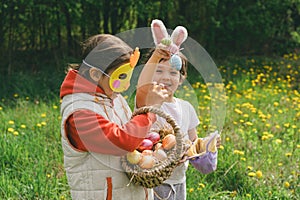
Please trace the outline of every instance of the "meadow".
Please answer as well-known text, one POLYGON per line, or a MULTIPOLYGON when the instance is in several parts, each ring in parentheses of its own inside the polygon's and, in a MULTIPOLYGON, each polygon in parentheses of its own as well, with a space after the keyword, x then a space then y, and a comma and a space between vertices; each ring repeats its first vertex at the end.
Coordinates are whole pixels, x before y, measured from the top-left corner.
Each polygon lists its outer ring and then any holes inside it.
MULTIPOLYGON (((296 54, 287 54, 279 58, 247 58, 233 59, 229 62, 223 63, 218 67, 223 79, 226 93, 226 116, 222 132, 222 144, 218 156, 218 169, 213 173, 203 176, 190 165, 187 175, 187 200, 217 199, 300 199, 300 169, 299 165, 300 161, 300 56, 296 54)), ((71 199, 63 166, 63 158, 60 140, 60 101, 58 91, 64 75, 61 71, 61 75, 53 77, 51 73, 48 78, 40 75, 30 76, 19 74, 13 78, 2 77, 3 81, 0 105, 0 152, 0 199, 71 199)), ((200 138, 209 129, 210 119, 210 96, 205 83, 194 81, 192 76, 189 81, 192 85, 193 89, 183 87, 184 93, 188 99, 189 93, 196 92, 198 99, 200 112, 199 117, 201 123, 198 129, 200 138)))

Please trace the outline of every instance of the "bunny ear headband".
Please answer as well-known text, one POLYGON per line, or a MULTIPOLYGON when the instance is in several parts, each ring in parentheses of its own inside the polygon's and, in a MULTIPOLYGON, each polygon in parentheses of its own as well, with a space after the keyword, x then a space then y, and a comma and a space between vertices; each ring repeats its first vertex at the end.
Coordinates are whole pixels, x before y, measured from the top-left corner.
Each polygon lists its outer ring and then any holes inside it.
POLYGON ((152 21, 151 26, 152 35, 156 46, 160 44, 164 45, 168 51, 170 51, 172 55, 170 59, 170 62, 171 66, 179 71, 182 67, 182 63, 181 58, 176 54, 178 54, 180 50, 180 46, 187 38, 188 34, 186 28, 182 26, 177 26, 170 36, 169 35, 167 31, 165 26, 161 20, 156 19, 152 21))

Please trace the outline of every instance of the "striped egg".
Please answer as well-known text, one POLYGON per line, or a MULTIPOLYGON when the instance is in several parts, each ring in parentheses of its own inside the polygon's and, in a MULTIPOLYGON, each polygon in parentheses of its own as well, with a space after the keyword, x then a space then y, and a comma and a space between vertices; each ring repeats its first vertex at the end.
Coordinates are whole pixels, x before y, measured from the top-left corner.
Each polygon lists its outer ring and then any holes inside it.
POLYGON ((172 67, 179 71, 181 69, 182 65, 182 61, 180 57, 178 55, 174 54, 173 54, 170 59, 170 61, 171 67, 172 67))

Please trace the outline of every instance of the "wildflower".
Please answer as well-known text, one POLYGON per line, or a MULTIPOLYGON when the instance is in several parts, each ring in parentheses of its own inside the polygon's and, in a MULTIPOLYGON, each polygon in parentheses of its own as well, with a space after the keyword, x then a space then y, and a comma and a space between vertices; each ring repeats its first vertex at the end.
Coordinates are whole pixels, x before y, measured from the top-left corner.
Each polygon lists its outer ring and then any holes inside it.
POLYGON ((278 102, 274 102, 273 104, 275 107, 279 106, 279 103, 278 102))
POLYGON ((251 166, 247 166, 248 171, 249 170, 252 170, 254 168, 251 166))
POLYGON ((14 128, 8 128, 7 131, 10 132, 14 132, 14 128))
POLYGON ((262 175, 262 171, 258 170, 256 173, 256 177, 258 178, 262 178, 263 174, 262 175))
POLYGON ((4 110, 3 109, 0 105, 0 111, 4 110))
POLYGON ((54 105, 53 104, 53 109, 58 109, 58 106, 54 105))
POLYGON ((42 113, 41 116, 41 117, 45 118, 46 117, 46 113, 42 113))
MULTIPOLYGON (((222 145, 220 145, 219 150, 224 150, 224 146, 222 145)), ((299 147, 300 149, 300 144, 299 147)))
POLYGON ((252 126, 254 124, 251 122, 246 122, 244 123, 248 126, 252 126))
POLYGON ((39 127, 43 126, 39 123, 35 126, 39 127))
POLYGON ((13 134, 13 135, 18 136, 19 134, 19 132, 18 131, 14 131, 13 134))
POLYGON ((284 187, 287 188, 289 188, 290 187, 290 183, 286 181, 284 183, 284 187))
POLYGON ((244 155, 244 152, 243 151, 235 150, 234 149, 234 154, 243 155, 244 155))
POLYGON ((13 125, 14 123, 14 121, 13 120, 9 120, 8 123, 8 124, 13 125))
POLYGON ((268 139, 268 136, 264 135, 261 137, 261 141, 262 139, 263 141, 268 139))
POLYGON ((244 113, 240 110, 236 108, 233 110, 238 114, 242 114, 244 113))
POLYGON ((26 125, 22 124, 21 125, 20 127, 24 129, 26 128, 26 125))
POLYGON ((42 123, 41 121, 41 125, 44 126, 47 124, 47 123, 43 121, 42 123))
POLYGON ((247 192, 246 197, 251 197, 251 194, 248 194, 247 192))
POLYGON ((256 175, 257 174, 253 172, 249 172, 248 175, 250 177, 255 177, 256 175))
POLYGON ((51 174, 47 173, 46 177, 47 175, 47 178, 49 178, 51 177, 51 174))
POLYGON ((281 144, 282 142, 282 140, 280 139, 276 139, 275 142, 277 144, 281 144))
POLYGON ((278 165, 279 166, 283 166, 283 163, 279 162, 278 165))
POLYGON ((298 143, 297 148, 300 149, 300 145, 298 143))
POLYGON ((291 154, 293 153, 289 152, 284 155, 287 157, 291 157, 293 155, 291 154))
POLYGON ((291 125, 289 123, 285 123, 284 126, 285 127, 287 128, 291 125))
POLYGON ((16 92, 13 96, 16 98, 20 97, 19 96, 16 92))
POLYGON ((205 188, 205 184, 201 183, 197 184, 200 186, 198 187, 205 188))
POLYGON ((243 157, 241 158, 240 159, 240 160, 245 161, 247 160, 245 159, 247 158, 243 157))
POLYGON ((194 188, 190 188, 189 191, 190 193, 194 192, 194 188))

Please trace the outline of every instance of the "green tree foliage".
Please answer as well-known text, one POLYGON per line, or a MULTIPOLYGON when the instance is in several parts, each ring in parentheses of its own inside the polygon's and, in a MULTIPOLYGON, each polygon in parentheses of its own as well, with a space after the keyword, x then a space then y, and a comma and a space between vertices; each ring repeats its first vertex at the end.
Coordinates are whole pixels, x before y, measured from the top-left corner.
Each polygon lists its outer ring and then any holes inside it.
POLYGON ((299 49, 300 40, 299 32, 300 28, 300 0, 246 0, 242 1, 234 0, 179 0, 175 1, 167 0, 127 0, 121 1, 99 0, 70 0, 66 1, 52 0, 2 0, 0 7, 0 50, 1 72, 10 73, 23 67, 30 71, 39 70, 41 62, 49 61, 49 59, 55 60, 69 56, 78 57, 80 53, 80 42, 91 35, 99 33, 109 33, 113 34, 133 28, 149 26, 152 19, 158 18, 163 20, 167 27, 173 29, 178 25, 187 26, 190 36, 204 46, 215 57, 233 55, 249 55, 280 54, 299 49))

